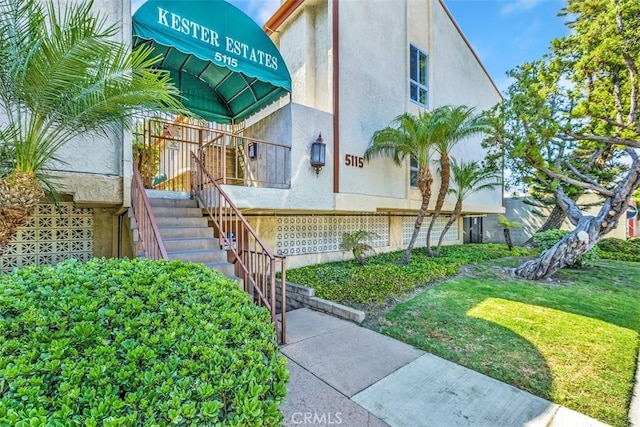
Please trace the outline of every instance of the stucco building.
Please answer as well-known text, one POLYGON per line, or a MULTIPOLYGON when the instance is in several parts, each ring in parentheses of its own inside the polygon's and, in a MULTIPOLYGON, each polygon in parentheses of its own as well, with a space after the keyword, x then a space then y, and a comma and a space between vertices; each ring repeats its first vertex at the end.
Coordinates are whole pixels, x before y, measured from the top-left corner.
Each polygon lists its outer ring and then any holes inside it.
MULTIPOLYGON (((0 272, 33 262, 50 263, 71 257, 83 260, 93 256, 132 256, 131 242, 139 230, 130 231, 131 187, 134 161, 144 173, 139 150, 152 149, 153 160, 144 183, 152 197, 188 198, 192 173, 189 155, 195 152, 266 245, 277 255, 286 256, 288 267, 349 257, 338 248, 342 232, 364 229, 379 234, 373 245, 381 252, 404 249, 411 233, 421 197, 415 186, 415 169, 409 160, 399 168, 389 159, 361 160, 373 132, 389 124, 397 115, 447 105, 468 105, 484 111, 501 101, 501 95, 441 0, 286 0, 262 29, 242 18, 220 1, 174 2, 149 0, 132 20, 130 0, 97 0, 94 7, 122 27, 121 41, 153 45, 164 58, 162 64, 181 85, 191 84, 192 94, 186 93, 187 106, 198 115, 227 124, 222 125, 147 114, 135 130, 103 139, 77 141, 63 148, 61 155, 67 163, 52 165, 65 199, 61 217, 45 203, 0 259, 0 272), (320 169, 310 166, 311 145, 321 136, 326 148, 326 164, 320 169), (206 21, 214 14, 219 17, 228 12, 242 24, 227 28, 218 21, 206 21), (235 78, 245 82, 236 92, 224 94, 235 78), (188 37, 201 44, 194 48, 170 37, 188 37), (204 49, 205 44, 213 51, 209 59, 187 49, 204 49), (276 51, 272 52, 256 31, 268 34, 276 51), (257 71, 242 67, 243 59, 253 63, 257 71), (261 78, 269 70, 283 74, 261 78), (143 25, 142 12, 153 18, 143 25), (170 8, 178 4, 187 9, 178 12, 170 8), (166 40, 145 30, 168 35, 166 40), (286 72, 290 82, 277 80, 286 72), (189 4, 197 5, 197 11, 189 11, 189 4)), ((503 212, 501 187, 472 195, 464 204, 463 217, 448 233, 444 244, 462 243, 465 228, 472 230, 483 215, 503 212)), ((483 159, 479 136, 462 142, 451 153, 459 160, 483 159)), ((437 236, 454 204, 448 199, 435 231, 437 236)), ((424 246, 424 231, 417 241, 424 246)))

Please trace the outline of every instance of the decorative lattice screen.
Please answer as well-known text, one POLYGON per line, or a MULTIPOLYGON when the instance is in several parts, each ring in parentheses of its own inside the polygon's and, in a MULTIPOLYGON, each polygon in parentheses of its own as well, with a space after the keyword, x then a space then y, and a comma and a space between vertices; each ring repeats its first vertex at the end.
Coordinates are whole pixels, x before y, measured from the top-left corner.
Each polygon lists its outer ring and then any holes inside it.
POLYGON ((367 216, 278 216, 277 221, 277 253, 282 256, 339 251, 339 246, 344 232, 352 232, 358 230, 364 230, 377 233, 379 238, 372 241, 371 245, 375 247, 389 246, 389 217, 382 215, 369 215, 367 216))
MULTIPOLYGON (((405 216, 402 221, 403 239, 403 245, 408 245, 414 230, 416 218, 405 216)), ((437 219, 432 230, 431 237, 432 245, 436 245, 441 233, 449 218, 444 216, 437 217, 437 219)), ((416 247, 424 247, 426 244, 426 235, 431 217, 429 216, 424 218, 422 225, 415 244, 416 247)), ((458 223, 454 223, 447 232, 442 242, 455 242, 459 240, 459 228, 458 223)))
POLYGON ((17 235, 7 247, 4 255, 0 257, 0 272, 8 272, 14 269, 32 264, 43 265, 55 264, 68 259, 76 259, 80 261, 88 261, 93 255, 93 232, 92 209, 75 208, 72 203, 61 203, 58 209, 49 204, 42 204, 38 205, 35 215, 30 218, 24 227, 19 228, 17 235))

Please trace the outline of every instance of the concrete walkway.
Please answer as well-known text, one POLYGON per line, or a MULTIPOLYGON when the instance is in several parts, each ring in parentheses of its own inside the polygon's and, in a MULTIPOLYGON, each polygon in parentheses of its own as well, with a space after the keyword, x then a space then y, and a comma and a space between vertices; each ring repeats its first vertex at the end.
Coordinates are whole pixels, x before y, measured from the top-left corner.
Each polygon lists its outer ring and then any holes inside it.
POLYGON ((287 313, 287 344, 281 348, 289 363, 290 378, 287 402, 282 406, 286 426, 346 426, 351 427, 384 426, 402 427, 505 426, 569 426, 573 427, 606 425, 598 421, 456 364, 416 349, 404 343, 349 322, 307 309, 300 309, 287 313))

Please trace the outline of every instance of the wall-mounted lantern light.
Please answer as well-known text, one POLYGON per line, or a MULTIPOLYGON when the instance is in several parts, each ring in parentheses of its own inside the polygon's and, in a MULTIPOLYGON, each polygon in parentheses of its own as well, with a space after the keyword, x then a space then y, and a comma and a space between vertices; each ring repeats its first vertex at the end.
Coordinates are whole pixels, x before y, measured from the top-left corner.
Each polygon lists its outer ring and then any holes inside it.
POLYGON ((312 143, 311 150, 310 164, 314 169, 317 176, 320 170, 325 166, 326 149, 327 148, 320 133, 315 142, 312 143))
POLYGON ((248 145, 248 157, 253 160, 257 158, 257 151, 258 147, 256 142, 249 142, 248 145))

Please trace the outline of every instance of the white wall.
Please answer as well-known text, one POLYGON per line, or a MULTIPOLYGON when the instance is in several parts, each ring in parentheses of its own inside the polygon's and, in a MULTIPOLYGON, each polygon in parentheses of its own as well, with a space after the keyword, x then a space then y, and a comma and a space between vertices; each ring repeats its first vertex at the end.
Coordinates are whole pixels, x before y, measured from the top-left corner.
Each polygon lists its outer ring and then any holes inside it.
MULTIPOLYGON (((439 0, 431 0, 431 16, 432 30, 430 44, 430 98, 432 107, 447 105, 461 105, 474 106, 478 112, 491 108, 502 100, 499 93, 468 46, 441 4, 439 0)), ((463 210, 469 213, 500 212, 502 203, 502 187, 472 194, 464 203, 463 210)), ((452 151, 451 156, 459 160, 484 160, 485 152, 481 146, 482 137, 478 136, 458 144, 452 151)), ((438 188, 440 180, 436 180, 434 187, 438 188)), ((452 206, 453 202, 450 200, 447 206, 452 206)))
POLYGON ((331 172, 333 160, 333 149, 332 133, 333 124, 331 114, 293 103, 287 105, 248 129, 245 135, 263 139, 272 140, 291 145, 291 188, 286 190, 269 188, 252 188, 236 186, 223 186, 238 208, 262 210, 285 210, 333 211, 335 207, 332 189, 333 177, 331 172), (317 176, 310 164, 310 147, 321 132, 326 146, 326 165, 317 176))
POLYGON ((370 0, 366 1, 344 1, 339 3, 340 27, 340 167, 340 192, 354 194, 406 199, 408 194, 408 171, 406 166, 398 167, 388 158, 374 159, 362 168, 345 165, 345 155, 363 156, 373 132, 386 126, 397 116, 405 111, 408 97, 406 75, 408 55, 407 35, 404 29, 406 25, 406 2, 402 0, 370 0))
MULTIPOLYGON (((55 181, 60 191, 72 195, 76 202, 89 205, 94 204, 112 205, 129 204, 129 195, 131 175, 131 137, 129 132, 118 131, 111 135, 93 135, 76 138, 59 150, 57 157, 61 160, 49 163, 46 167, 53 170, 52 175, 56 176, 55 181)), ((118 25, 123 29, 114 37, 117 41, 129 44, 131 40, 131 17, 129 0, 95 0, 92 10, 106 19, 106 25, 118 25)))

